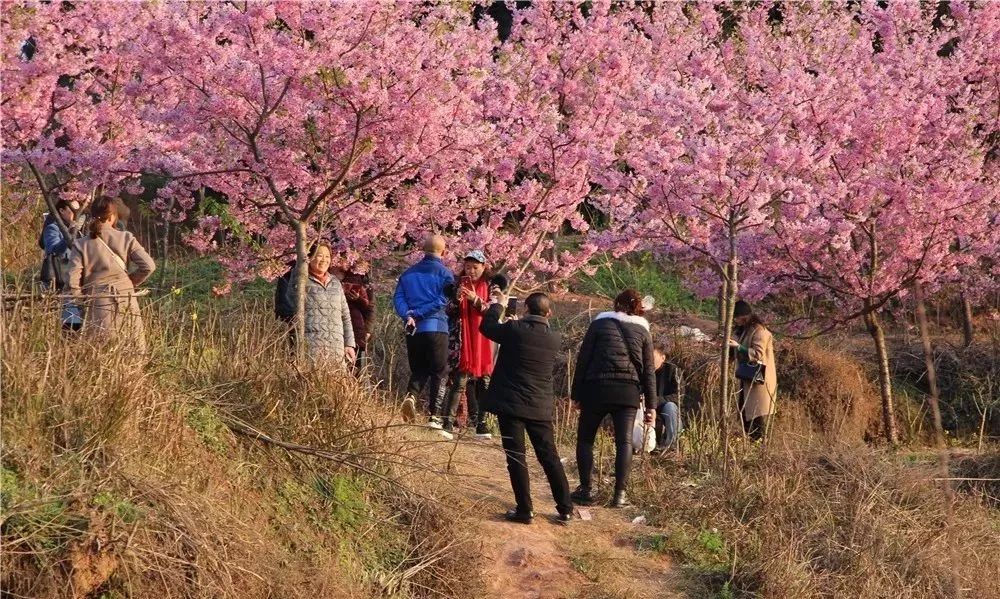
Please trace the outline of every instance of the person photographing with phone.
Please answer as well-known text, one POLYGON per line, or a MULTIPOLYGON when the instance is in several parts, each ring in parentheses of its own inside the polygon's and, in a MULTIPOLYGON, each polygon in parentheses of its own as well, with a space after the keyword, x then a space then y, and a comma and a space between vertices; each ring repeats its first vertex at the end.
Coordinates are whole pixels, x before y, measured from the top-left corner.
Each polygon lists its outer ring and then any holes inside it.
POLYGON ((504 515, 508 521, 530 524, 534 517, 526 458, 525 435, 529 438, 548 481, 558 512, 557 521, 564 524, 572 520, 573 507, 566 475, 555 444, 553 427, 554 405, 553 379, 557 356, 561 350, 561 335, 552 331, 548 319, 551 315, 551 300, 544 293, 533 293, 525 300, 526 314, 522 319, 511 319, 501 323, 508 301, 500 287, 494 285, 491 289, 491 303, 482 320, 480 330, 485 337, 500 344, 497 361, 484 405, 486 410, 497 415, 511 483, 515 498, 515 507, 504 515))
POLYGON ((449 326, 449 358, 450 388, 446 402, 442 403, 436 416, 436 423, 442 426, 444 432, 450 435, 456 424, 456 416, 462 392, 465 391, 469 429, 474 430, 477 439, 488 440, 491 436, 480 408, 480 400, 485 396, 493 369, 493 349, 491 341, 480 332, 480 325, 490 300, 490 278, 487 274, 487 261, 484 253, 479 249, 468 252, 464 257, 457 287, 448 308, 449 326))
POLYGON ((331 266, 331 273, 340 280, 343 287, 349 309, 356 347, 356 357, 353 365, 355 370, 359 372, 365 368, 368 362, 367 356, 368 346, 371 339, 376 307, 375 295, 369 274, 369 265, 363 262, 359 262, 349 266, 342 259, 331 266))

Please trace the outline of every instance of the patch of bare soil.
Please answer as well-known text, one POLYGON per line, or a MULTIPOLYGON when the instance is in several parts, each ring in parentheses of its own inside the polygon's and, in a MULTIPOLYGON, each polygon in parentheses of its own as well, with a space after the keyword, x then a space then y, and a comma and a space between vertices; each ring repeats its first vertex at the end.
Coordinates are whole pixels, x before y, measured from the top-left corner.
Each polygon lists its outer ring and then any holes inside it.
MULTIPOLYGON (((530 463, 535 519, 531 525, 508 523, 503 518, 503 513, 514 505, 503 452, 499 442, 477 442, 460 438, 455 441, 428 444, 428 458, 437 470, 448 471, 443 475, 451 500, 462 506, 478 531, 483 568, 482 575, 490 597, 509 599, 595 599, 668 598, 681 597, 681 576, 666 556, 658 553, 637 551, 636 536, 653 532, 650 527, 632 522, 640 513, 633 509, 615 510, 601 506, 585 508, 581 514, 590 520, 576 519, 567 527, 554 522, 555 508, 543 471, 534 460, 530 463)), ((572 487, 575 482, 575 466, 571 462, 566 466, 572 487)), ((415 431, 413 436, 426 439, 434 436, 433 432, 415 431)))

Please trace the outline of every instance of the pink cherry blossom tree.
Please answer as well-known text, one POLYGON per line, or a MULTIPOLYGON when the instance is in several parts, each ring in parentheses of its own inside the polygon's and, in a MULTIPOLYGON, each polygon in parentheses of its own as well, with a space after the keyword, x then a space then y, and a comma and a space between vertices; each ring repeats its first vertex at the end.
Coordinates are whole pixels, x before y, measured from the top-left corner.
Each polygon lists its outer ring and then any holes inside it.
MULTIPOLYGON (((794 106, 784 101, 781 55, 789 49, 790 41, 772 34, 766 8, 747 11, 730 37, 723 32, 723 16, 711 6, 660 5, 645 27, 654 40, 654 53, 648 61, 644 84, 650 93, 641 110, 646 120, 640 139, 627 155, 628 170, 620 179, 633 200, 618 210, 618 218, 630 220, 620 232, 601 235, 601 242, 622 252, 641 247, 675 254, 700 263, 711 274, 702 291, 723 288, 720 327, 726 340, 733 334, 733 308, 741 285, 742 265, 757 258, 760 238, 766 236, 778 202, 803 184, 801 177, 810 162, 805 148, 789 127, 794 106)), ((721 420, 727 444, 730 385, 728 345, 724 342, 720 350, 721 378, 721 420)), ((744 295, 759 294, 761 278, 751 271, 750 285, 743 284, 744 295)))
POLYGON ((833 307, 827 329, 861 318, 876 345, 885 435, 891 445, 897 443, 888 355, 879 312, 892 299, 906 294, 914 285, 930 285, 954 275, 970 254, 953 250, 956 236, 980 237, 986 230, 991 205, 995 211, 996 191, 983 184, 984 149, 974 132, 975 97, 970 75, 975 68, 974 37, 963 34, 976 15, 960 9, 945 27, 934 27, 933 16, 915 4, 893 4, 886 8, 864 6, 856 22, 831 19, 811 38, 814 42, 789 59, 815 75, 801 80, 797 93, 802 110, 794 121, 795 130, 814 145, 813 155, 821 158, 810 171, 809 185, 782 204, 781 218, 775 219, 770 251, 779 259, 772 263, 777 281, 829 299, 833 307), (944 57, 941 49, 957 36, 960 41, 955 51, 944 57))
MULTIPOLYGON (((79 200, 84 206, 98 193, 117 193, 133 183, 131 176, 118 171, 124 164, 145 162, 148 134, 135 134, 143 129, 136 103, 142 101, 145 88, 135 85, 136 63, 130 50, 138 35, 137 20, 125 21, 117 7, 107 3, 79 6, 66 3, 26 3, 4 2, 2 21, 2 60, 4 92, 0 105, 3 143, 2 162, 5 184, 33 186, 53 215, 56 197, 79 200)), ((57 220, 67 240, 70 234, 63 223, 57 220)), ((20 199, 33 203, 35 198, 29 195, 20 199)))
MULTIPOLYGON (((288 248, 294 246, 298 265, 298 330, 302 332, 306 264, 309 242, 323 236, 353 251, 379 240, 400 239, 409 231, 452 221, 450 206, 468 182, 468 172, 478 164, 478 148, 489 129, 476 104, 485 75, 481 69, 482 56, 489 57, 490 35, 473 29, 466 14, 451 6, 305 3, 162 4, 150 7, 156 18, 147 31, 143 51, 144 77, 158 81, 160 96, 146 116, 167 130, 176 147, 170 172, 199 172, 198 182, 226 196, 229 213, 246 243, 230 259, 230 268, 244 274, 273 271, 288 248)), ((214 233, 218 220, 207 220, 192 239, 195 244, 214 233)))
POLYGON ((511 272, 513 284, 530 285, 542 279, 549 282, 568 276, 585 265, 597 247, 590 243, 561 253, 554 243, 565 227, 582 234, 590 229, 580 209, 585 202, 614 194, 598 185, 607 170, 613 170, 621 155, 619 145, 634 127, 635 114, 628 109, 637 84, 643 53, 651 43, 634 25, 634 10, 599 1, 585 8, 571 3, 540 3, 515 11, 511 36, 497 48, 490 66, 490 78, 483 99, 483 116, 496 130, 491 156, 471 196, 463 219, 473 227, 465 236, 465 242, 494 248, 502 256, 497 265, 511 272))

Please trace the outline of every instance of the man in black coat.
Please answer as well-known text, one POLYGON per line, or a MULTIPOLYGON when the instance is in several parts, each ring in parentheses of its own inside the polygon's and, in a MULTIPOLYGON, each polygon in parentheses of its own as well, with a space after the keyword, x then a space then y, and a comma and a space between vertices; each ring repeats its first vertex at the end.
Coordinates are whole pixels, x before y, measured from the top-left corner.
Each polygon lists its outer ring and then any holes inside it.
POLYGON ((516 505, 505 517, 510 521, 528 524, 533 520, 529 475, 526 463, 525 432, 530 439, 536 455, 547 477, 557 509, 559 523, 569 523, 573 511, 568 482, 554 442, 553 419, 554 406, 553 375, 557 355, 561 348, 560 336, 551 330, 548 319, 551 314, 551 302, 547 295, 539 293, 530 294, 525 303, 527 314, 521 319, 500 323, 506 302, 501 290, 494 288, 493 302, 483 319, 480 330, 486 337, 500 344, 498 358, 484 405, 485 409, 497 415, 516 505))

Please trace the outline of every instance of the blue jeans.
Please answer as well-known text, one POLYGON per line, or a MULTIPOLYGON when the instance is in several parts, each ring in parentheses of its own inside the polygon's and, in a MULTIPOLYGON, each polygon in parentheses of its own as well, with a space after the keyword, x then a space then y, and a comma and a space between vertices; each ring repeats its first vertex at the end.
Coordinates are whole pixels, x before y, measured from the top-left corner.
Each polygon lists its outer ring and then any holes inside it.
POLYGON ((675 443, 682 429, 679 414, 679 409, 676 403, 666 401, 659 404, 657 411, 656 434, 658 447, 670 447, 675 443))

